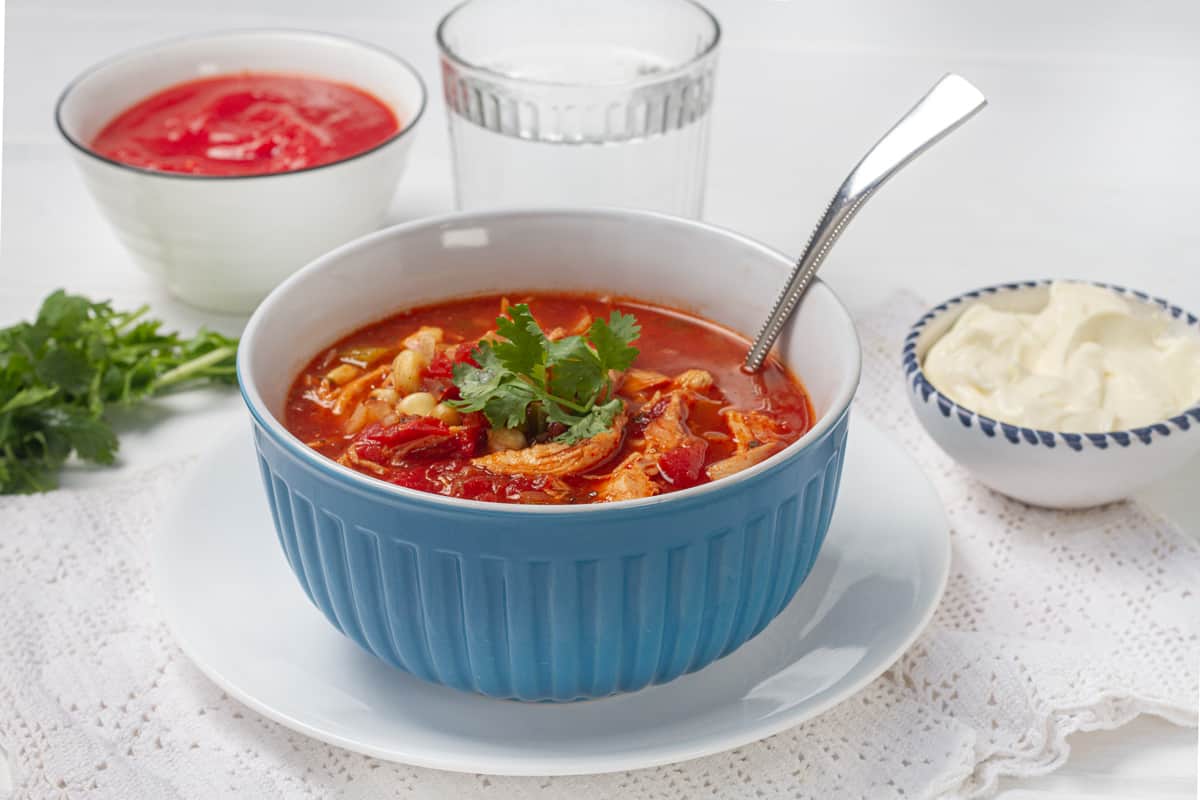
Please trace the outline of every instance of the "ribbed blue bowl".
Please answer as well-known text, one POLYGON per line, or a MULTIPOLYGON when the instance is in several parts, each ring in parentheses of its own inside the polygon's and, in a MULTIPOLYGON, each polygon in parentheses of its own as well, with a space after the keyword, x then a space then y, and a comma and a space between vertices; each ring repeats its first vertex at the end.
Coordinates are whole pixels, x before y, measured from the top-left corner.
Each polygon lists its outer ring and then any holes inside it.
POLYGON ((255 438, 262 475, 282 549, 309 598, 339 630, 380 659, 426 680, 501 698, 566 701, 632 691, 694 671, 737 649, 781 612, 810 571, 828 528, 839 485, 847 430, 846 413, 824 435, 772 469, 706 493, 597 514, 513 515, 509 509, 439 506, 390 492, 365 490, 328 465, 299 453, 256 420, 255 438))
POLYGON ((763 320, 793 265, 788 257, 745 238, 698 222, 638 211, 607 209, 522 209, 451 215, 401 225, 352 242, 305 267, 274 290, 249 321, 238 353, 239 381, 253 421, 263 480, 284 554, 310 599, 340 631, 386 662, 429 681, 501 698, 565 701, 631 691, 697 670, 738 648, 779 614, 812 569, 830 521, 840 478, 849 407, 859 379, 861 355, 852 319, 830 290, 819 281, 810 289, 777 343, 778 356, 804 381, 818 415, 813 428, 798 441, 755 466, 719 481, 656 497, 581 506, 518 506, 454 499, 393 486, 339 465, 307 447, 282 425, 289 386, 306 359, 337 337, 405 307, 483 291, 549 290, 606 292, 680 306, 741 331, 763 320))

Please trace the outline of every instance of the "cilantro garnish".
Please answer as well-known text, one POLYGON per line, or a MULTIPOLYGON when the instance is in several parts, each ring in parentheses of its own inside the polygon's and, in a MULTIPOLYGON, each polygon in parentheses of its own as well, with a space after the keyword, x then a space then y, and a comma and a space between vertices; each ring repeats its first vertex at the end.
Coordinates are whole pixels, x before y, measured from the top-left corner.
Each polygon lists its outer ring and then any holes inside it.
POLYGON ((544 432, 551 422, 565 427, 554 440, 572 444, 609 429, 624 406, 614 395, 610 371, 623 371, 631 365, 639 351, 631 345, 641 333, 635 317, 614 309, 608 320, 595 319, 585 336, 571 336, 550 342, 524 303, 510 306, 507 315, 497 318, 497 331, 502 339, 495 342, 482 341, 472 355, 476 365, 465 363, 455 364, 453 378, 462 398, 454 403, 462 411, 482 411, 494 428, 520 428, 535 435, 544 432))
POLYGON ((112 464, 118 445, 116 435, 102 414, 109 405, 130 406, 147 397, 190 382, 236 383, 235 368, 236 341, 205 329, 190 339, 160 330, 162 322, 146 319, 146 306, 131 312, 114 311, 109 302, 96 302, 58 290, 45 299, 35 320, 0 329, 0 494, 40 492, 56 487, 56 472, 73 452, 83 460, 101 464, 112 464))

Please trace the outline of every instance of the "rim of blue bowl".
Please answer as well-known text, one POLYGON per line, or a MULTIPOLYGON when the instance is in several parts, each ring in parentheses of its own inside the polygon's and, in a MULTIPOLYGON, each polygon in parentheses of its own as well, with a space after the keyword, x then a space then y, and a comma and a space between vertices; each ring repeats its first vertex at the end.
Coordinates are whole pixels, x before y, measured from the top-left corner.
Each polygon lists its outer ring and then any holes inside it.
MULTIPOLYGON (((195 33, 161 40, 120 52, 93 64, 80 73, 65 86, 55 103, 54 112, 55 126, 65 141, 79 152, 105 164, 142 175, 185 181, 238 181, 284 177, 309 173, 358 160, 383 149, 408 136, 423 116, 428 104, 428 90, 419 72, 411 63, 383 47, 348 36, 306 29, 265 27, 261 28, 227 29, 195 33), (62 120, 62 110, 67 100, 83 81, 102 70, 128 60, 183 44, 206 40, 234 38, 245 36, 299 36, 338 42, 377 53, 399 64, 413 76, 421 93, 415 114, 388 138, 366 150, 329 162, 293 170, 242 175, 210 175, 159 170, 126 163, 100 154, 68 132, 62 120)), ((321 78, 318 72, 304 74, 321 78)), ((399 117, 398 109, 388 107, 399 117)), ((120 114, 123 109, 117 109, 112 115, 120 114)), ((163 84, 164 89, 173 84, 163 84)))
POLYGON ((533 207, 472 212, 452 212, 388 227, 348 242, 304 266, 280 283, 256 308, 243 331, 236 364, 238 383, 244 401, 253 419, 276 443, 295 454, 309 466, 362 492, 377 493, 437 507, 520 515, 560 515, 610 513, 641 510, 665 504, 683 504, 709 494, 727 492, 748 479, 777 470, 829 433, 848 412, 861 378, 862 351, 852 316, 833 290, 821 282, 845 320, 853 345, 854 360, 848 372, 849 378, 838 391, 832 403, 808 431, 782 451, 734 475, 700 485, 647 498, 575 505, 523 505, 455 498, 394 485, 346 467, 306 446, 270 412, 253 382, 247 379, 247 342, 252 342, 270 306, 306 275, 321 270, 357 250, 373 246, 378 241, 414 230, 460 222, 548 216, 651 219, 733 239, 781 263, 781 285, 793 263, 787 256, 751 238, 715 225, 658 212, 610 207, 567 208, 533 207))
POLYGON ((1148 445, 1156 435, 1161 437, 1171 435, 1173 427, 1181 433, 1200 426, 1200 401, 1171 417, 1143 426, 1115 431, 1079 432, 1054 431, 1017 425, 990 417, 961 405, 939 390, 926 377, 916 351, 916 345, 926 326, 935 319, 961 305, 999 294, 1033 289, 1059 282, 1083 283, 1104 288, 1136 301, 1156 307, 1200 333, 1200 317, 1162 298, 1134 289, 1101 281, 1069 278, 1048 278, 995 284, 968 291, 942 302, 924 314, 909 329, 902 348, 902 363, 909 388, 927 403, 933 398, 944 418, 956 417, 965 428, 976 425, 986 437, 995 438, 998 433, 1011 444, 1025 443, 1053 448, 1060 439, 1070 450, 1081 451, 1086 441, 1096 449, 1107 449, 1110 441, 1124 448, 1135 440, 1148 445))

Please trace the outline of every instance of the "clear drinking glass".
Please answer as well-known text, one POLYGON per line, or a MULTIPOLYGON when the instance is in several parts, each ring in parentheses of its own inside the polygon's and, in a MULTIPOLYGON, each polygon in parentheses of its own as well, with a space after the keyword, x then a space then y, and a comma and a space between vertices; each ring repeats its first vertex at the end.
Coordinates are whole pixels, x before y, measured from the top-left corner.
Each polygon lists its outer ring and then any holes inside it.
POLYGON ((444 17, 437 30, 452 147, 457 206, 461 209, 539 205, 603 205, 645 208, 697 218, 702 209, 710 109, 720 27, 710 11, 689 0, 468 0, 444 17))

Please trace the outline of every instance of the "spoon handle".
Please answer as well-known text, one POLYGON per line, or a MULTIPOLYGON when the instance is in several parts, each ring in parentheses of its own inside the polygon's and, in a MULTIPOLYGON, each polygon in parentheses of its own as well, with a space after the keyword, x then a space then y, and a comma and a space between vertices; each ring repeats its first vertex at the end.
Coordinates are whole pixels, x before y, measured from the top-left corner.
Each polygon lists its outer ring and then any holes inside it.
POLYGON ((748 372, 757 372, 794 309, 809 287, 828 253, 846 226, 865 202, 890 178, 911 161, 983 108, 987 101, 981 92, 964 78, 954 74, 947 74, 873 146, 846 178, 816 226, 783 291, 776 301, 771 313, 748 353, 744 366, 748 372))

